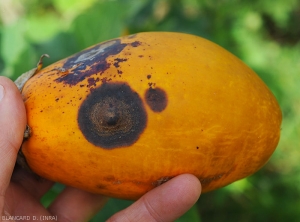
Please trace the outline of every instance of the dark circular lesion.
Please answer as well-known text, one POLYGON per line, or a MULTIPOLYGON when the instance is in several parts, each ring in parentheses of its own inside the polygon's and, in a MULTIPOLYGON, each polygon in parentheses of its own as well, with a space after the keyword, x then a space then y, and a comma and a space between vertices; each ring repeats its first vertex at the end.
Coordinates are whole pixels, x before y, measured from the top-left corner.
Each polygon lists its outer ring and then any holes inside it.
POLYGON ((161 88, 157 87, 153 88, 151 87, 146 91, 145 96, 145 100, 149 107, 150 107, 152 111, 157 112, 161 112, 167 107, 168 101, 167 95, 165 91, 161 88))
POLYGON ((137 140, 144 129, 146 127, 147 117, 142 101, 137 93, 132 90, 126 83, 104 83, 98 88, 92 91, 92 92, 83 102, 79 110, 78 117, 78 123, 80 129, 87 140, 97 146, 104 148, 114 148, 132 145, 137 140))

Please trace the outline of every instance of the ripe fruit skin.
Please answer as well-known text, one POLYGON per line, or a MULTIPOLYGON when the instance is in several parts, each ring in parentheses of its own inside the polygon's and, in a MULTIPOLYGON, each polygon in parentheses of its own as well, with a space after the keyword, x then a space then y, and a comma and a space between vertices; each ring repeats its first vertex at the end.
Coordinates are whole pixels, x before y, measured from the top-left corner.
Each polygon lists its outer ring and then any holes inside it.
POLYGON ((194 174, 201 180, 203 193, 224 186, 252 174, 261 168, 268 160, 278 144, 280 134, 281 116, 280 108, 274 96, 258 76, 237 58, 222 48, 211 42, 202 38, 186 34, 161 32, 150 32, 127 36, 101 43, 42 69, 26 83, 22 92, 24 98, 31 135, 23 144, 22 151, 30 168, 40 176, 92 192, 125 199, 137 199, 146 192, 177 175, 184 173, 194 174))

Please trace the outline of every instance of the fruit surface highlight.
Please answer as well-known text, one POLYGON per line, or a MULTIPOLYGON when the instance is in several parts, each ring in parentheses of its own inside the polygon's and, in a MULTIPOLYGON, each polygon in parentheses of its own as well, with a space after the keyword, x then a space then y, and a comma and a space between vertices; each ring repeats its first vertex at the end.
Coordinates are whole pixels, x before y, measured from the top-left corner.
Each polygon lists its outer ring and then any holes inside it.
POLYGON ((92 192, 125 199, 137 199, 146 192, 180 174, 189 173, 196 175, 200 179, 204 192, 219 188, 252 174, 261 168, 268 160, 278 144, 280 134, 281 116, 280 108, 274 96, 260 78, 240 60, 219 46, 205 39, 187 34, 160 32, 149 32, 136 34, 114 39, 98 44, 40 70, 26 82, 22 92, 27 112, 28 124, 31 129, 30 137, 24 142, 21 150, 31 170, 45 178, 92 192))

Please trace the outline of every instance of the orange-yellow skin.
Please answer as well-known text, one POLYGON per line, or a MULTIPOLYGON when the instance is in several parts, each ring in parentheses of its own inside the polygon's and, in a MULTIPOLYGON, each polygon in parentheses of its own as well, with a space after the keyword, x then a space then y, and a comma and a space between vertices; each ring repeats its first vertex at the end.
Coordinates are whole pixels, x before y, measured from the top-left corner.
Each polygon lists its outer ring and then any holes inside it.
MULTIPOLYGON (((22 151, 30 168, 40 176, 92 192, 125 199, 137 199, 146 192, 175 176, 184 173, 190 173, 196 175, 202 183, 204 193, 219 188, 252 174, 261 168, 268 160, 278 144, 280 132, 281 118, 280 108, 274 96, 258 76, 240 60, 219 46, 205 39, 191 35, 175 33, 158 33, 152 32, 119 38, 121 44, 126 43, 124 48, 116 54, 107 56, 105 64, 110 66, 103 71, 97 72, 75 83, 58 82, 57 79, 69 75, 76 75, 75 70, 62 68, 69 58, 57 62, 41 70, 27 82, 22 92, 26 106, 28 123, 31 129, 31 137, 23 143, 22 151), (94 145, 87 140, 79 128, 77 120, 79 108, 86 97, 96 88, 106 83, 126 82, 133 91, 137 92, 143 102, 147 117, 146 126, 136 141, 130 145, 107 149, 94 145), (164 90, 167 96, 167 105, 163 111, 154 112, 145 101, 145 93, 150 87, 154 89, 158 87, 164 90)), ((78 60, 77 67, 85 62, 78 60)))

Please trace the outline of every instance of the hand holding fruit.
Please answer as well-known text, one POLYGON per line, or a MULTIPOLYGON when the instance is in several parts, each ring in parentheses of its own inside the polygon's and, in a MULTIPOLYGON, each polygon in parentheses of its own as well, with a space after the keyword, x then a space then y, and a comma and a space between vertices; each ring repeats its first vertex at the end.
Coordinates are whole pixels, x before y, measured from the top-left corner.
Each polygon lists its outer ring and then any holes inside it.
MULTIPOLYGON (((50 206, 47 210, 40 203, 40 199, 52 186, 53 182, 43 179, 39 179, 35 176, 18 167, 14 168, 17 154, 23 139, 23 135, 26 123, 26 115, 23 101, 20 93, 12 81, 4 77, 0 77, 0 181, 0 221, 9 219, 15 216, 25 216, 30 219, 53 215, 58 217, 58 221, 88 221, 104 204, 107 198, 101 195, 92 194, 75 188, 67 187, 50 206)), ((151 191, 145 195, 128 208, 118 213, 111 218, 111 221, 121 221, 125 218, 130 221, 138 220, 143 221, 171 221, 177 218, 190 208, 197 200, 201 191, 201 186, 198 179, 191 175, 181 175, 151 191)))

